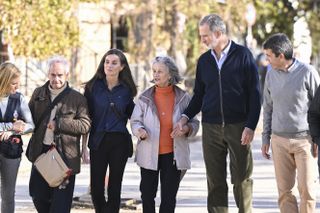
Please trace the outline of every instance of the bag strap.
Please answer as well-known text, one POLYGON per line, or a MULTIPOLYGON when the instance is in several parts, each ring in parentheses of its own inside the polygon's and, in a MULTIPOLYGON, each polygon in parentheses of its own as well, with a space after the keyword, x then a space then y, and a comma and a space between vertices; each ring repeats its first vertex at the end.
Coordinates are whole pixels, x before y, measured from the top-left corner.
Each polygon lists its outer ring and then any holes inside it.
POLYGON ((59 153, 66 164, 68 166, 69 166, 68 163, 67 156, 66 158, 64 147, 62 142, 62 138, 60 132, 58 134, 54 134, 54 143, 56 147, 57 152, 59 153), (59 148, 59 147, 61 146, 61 152, 59 148))
POLYGON ((125 117, 123 113, 121 113, 119 109, 117 107, 115 103, 114 103, 109 95, 106 96, 108 97, 110 104, 110 106, 113 111, 119 120, 123 119, 125 117))
POLYGON ((34 132, 36 131, 41 123, 44 119, 51 111, 60 100, 72 90, 68 87, 62 91, 51 103, 47 109, 42 113, 38 121, 35 125, 34 132))

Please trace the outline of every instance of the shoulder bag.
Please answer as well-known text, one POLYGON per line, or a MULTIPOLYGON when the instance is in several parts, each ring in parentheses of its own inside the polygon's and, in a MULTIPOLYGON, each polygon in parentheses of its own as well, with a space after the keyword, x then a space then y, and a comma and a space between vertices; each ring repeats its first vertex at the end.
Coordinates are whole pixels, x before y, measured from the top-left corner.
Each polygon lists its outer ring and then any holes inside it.
POLYGON ((63 182, 67 180, 72 173, 72 169, 67 166, 66 162, 66 158, 64 154, 62 149, 62 154, 59 150, 59 145, 63 146, 61 142, 61 136, 59 135, 57 136, 56 137, 55 144, 52 145, 48 151, 42 154, 38 157, 34 163, 34 165, 43 178, 44 178, 50 187, 56 187, 60 186, 63 182))

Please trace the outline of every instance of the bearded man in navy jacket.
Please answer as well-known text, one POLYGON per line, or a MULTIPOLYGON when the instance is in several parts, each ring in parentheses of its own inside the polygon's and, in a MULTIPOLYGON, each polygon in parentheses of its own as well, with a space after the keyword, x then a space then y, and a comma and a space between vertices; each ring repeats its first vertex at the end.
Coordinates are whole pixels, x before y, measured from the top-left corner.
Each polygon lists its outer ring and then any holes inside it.
POLYGON ((199 24, 199 30, 201 41, 210 49, 202 54, 198 60, 193 98, 173 131, 173 136, 190 119, 194 117, 197 113, 202 112, 203 146, 203 151, 207 174, 208 196, 207 204, 208 212, 213 213, 228 213, 228 205, 227 164, 226 158, 229 153, 230 161, 231 181, 233 185, 234 196, 239 212, 244 213, 252 212, 252 188, 253 182, 251 178, 253 166, 251 147, 251 143, 259 117, 261 105, 260 101, 259 82, 258 74, 254 59, 248 48, 238 45, 227 37, 226 26, 222 19, 216 13, 203 17, 199 24))

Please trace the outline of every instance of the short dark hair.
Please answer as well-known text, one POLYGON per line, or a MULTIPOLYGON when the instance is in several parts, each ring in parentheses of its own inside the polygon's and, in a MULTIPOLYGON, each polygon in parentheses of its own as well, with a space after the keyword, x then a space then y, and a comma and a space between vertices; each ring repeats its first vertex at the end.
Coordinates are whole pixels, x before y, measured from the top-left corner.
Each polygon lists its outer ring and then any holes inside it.
POLYGON ((292 59, 293 55, 293 47, 291 42, 285 33, 277 33, 272 35, 263 43, 263 48, 266 49, 270 49, 275 55, 277 58, 281 53, 286 57, 284 58, 288 60, 292 59))

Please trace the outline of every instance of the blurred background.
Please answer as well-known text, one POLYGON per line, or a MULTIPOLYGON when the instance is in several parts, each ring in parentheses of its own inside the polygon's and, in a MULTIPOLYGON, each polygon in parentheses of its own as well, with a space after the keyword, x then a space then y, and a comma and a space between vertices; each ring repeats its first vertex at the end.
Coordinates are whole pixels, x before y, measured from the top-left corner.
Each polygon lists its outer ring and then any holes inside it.
POLYGON ((207 49, 201 45, 198 33, 198 22, 201 17, 210 13, 217 13, 226 21, 229 35, 233 40, 250 48, 258 64, 262 55, 261 45, 266 38, 273 33, 280 32, 286 33, 293 41, 296 57, 305 62, 311 63, 320 71, 320 21, 320 0, 157 0, 0 0, 0 62, 10 60, 17 64, 23 73, 21 92, 30 97, 35 88, 45 82, 47 70, 46 61, 51 55, 60 54, 64 55, 70 60, 71 75, 70 84, 77 89, 81 91, 81 85, 92 77, 104 53, 111 48, 117 48, 122 50, 127 54, 139 92, 147 87, 151 79, 150 62, 156 55, 167 54, 175 59, 185 80, 183 85, 188 89, 192 90, 196 62, 199 55, 207 49))

